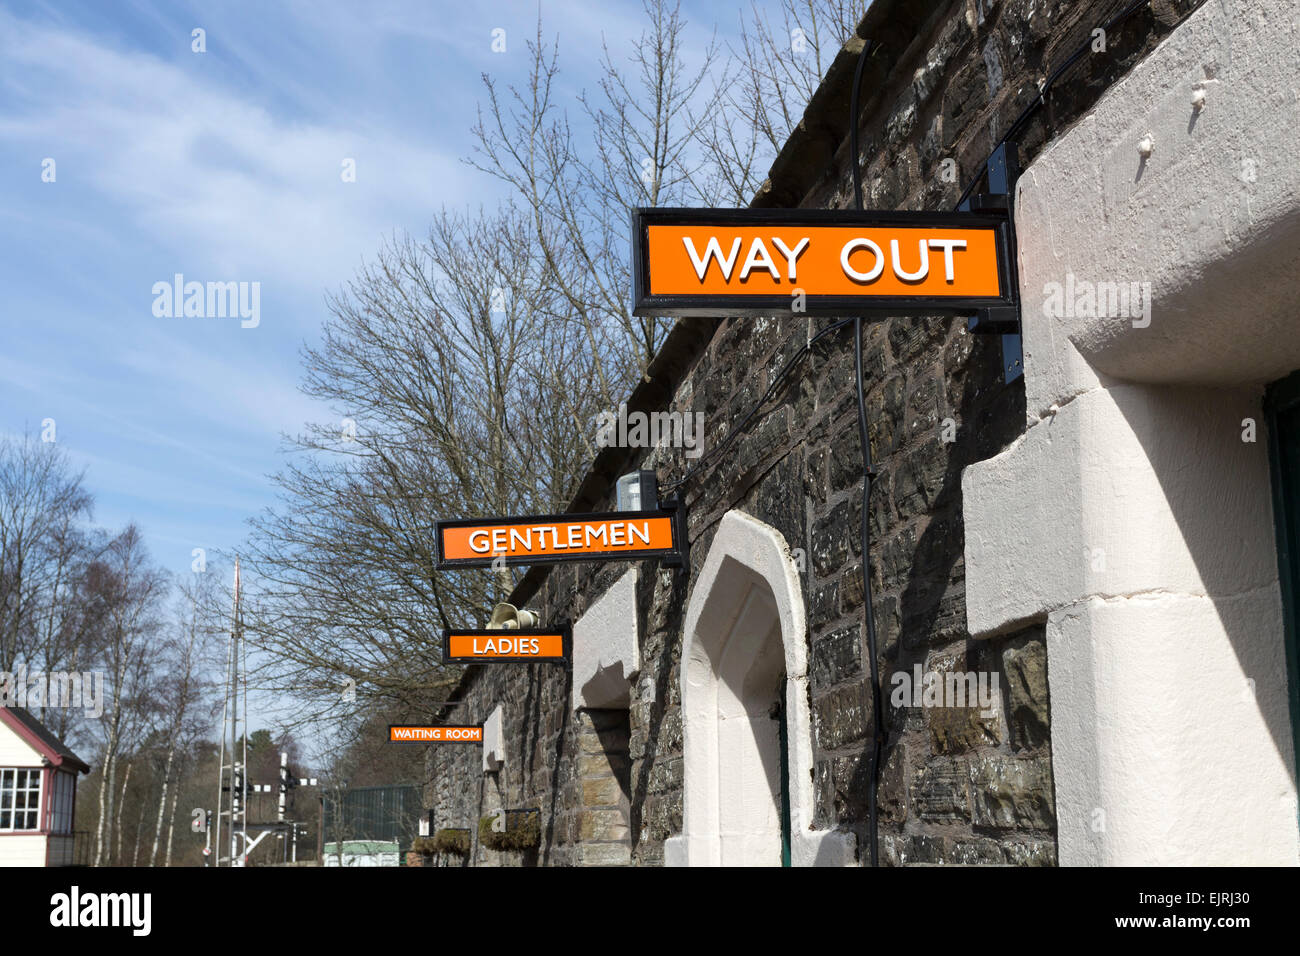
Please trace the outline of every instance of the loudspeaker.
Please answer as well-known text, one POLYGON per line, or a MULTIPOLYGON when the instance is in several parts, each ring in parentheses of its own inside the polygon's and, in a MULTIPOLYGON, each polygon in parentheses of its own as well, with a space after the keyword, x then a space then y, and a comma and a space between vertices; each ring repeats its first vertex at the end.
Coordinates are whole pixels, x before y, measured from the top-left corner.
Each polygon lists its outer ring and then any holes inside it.
POLYGON ((508 630, 537 627, 541 621, 537 613, 526 609, 518 609, 508 603, 499 603, 494 608, 490 619, 487 625, 487 629, 500 630, 508 630))

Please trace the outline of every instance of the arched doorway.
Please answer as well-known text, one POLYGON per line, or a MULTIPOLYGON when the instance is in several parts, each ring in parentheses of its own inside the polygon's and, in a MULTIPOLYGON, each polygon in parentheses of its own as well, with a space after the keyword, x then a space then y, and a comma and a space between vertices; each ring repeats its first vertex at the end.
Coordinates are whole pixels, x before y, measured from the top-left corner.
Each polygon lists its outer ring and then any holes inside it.
POLYGON ((665 844, 665 863, 680 865, 841 865, 854 862, 854 839, 850 833, 811 830, 813 797, 807 666, 807 634, 799 575, 783 538, 775 529, 737 510, 725 514, 694 585, 687 610, 680 680, 684 760, 683 834, 665 844))
POLYGON ((693 742, 717 769, 717 786, 707 798, 716 801, 717 845, 711 853, 721 865, 779 865, 788 858, 789 822, 782 819, 782 793, 788 793, 787 735, 781 732, 783 717, 780 695, 784 682, 784 661, 775 604, 768 587, 735 567, 724 568, 724 573, 739 586, 740 610, 732 622, 699 631, 695 651, 687 663, 693 705, 699 712, 692 724, 693 742))

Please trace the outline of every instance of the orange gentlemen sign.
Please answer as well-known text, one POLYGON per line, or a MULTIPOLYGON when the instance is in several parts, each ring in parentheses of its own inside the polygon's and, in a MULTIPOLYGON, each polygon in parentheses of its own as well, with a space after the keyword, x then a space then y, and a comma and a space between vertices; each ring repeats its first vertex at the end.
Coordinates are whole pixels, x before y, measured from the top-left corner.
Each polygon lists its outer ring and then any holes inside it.
POLYGON ((439 521, 436 525, 438 569, 461 567, 488 567, 499 561, 509 565, 579 560, 664 558, 667 565, 679 562, 682 542, 680 509, 654 511, 622 512, 603 514, 539 516, 439 521))
POLYGON ((502 663, 563 662, 568 659, 570 648, 570 630, 566 627, 553 629, 510 629, 449 630, 443 632, 444 648, 444 663, 502 663))
POLYGON ((980 309, 1014 305, 1006 213, 872 213, 784 210, 640 209, 633 213, 634 314, 643 315, 721 316, 797 313, 832 315, 970 313, 980 309))
POLYGON ((483 739, 483 730, 481 726, 430 726, 390 725, 388 742, 410 744, 459 743, 481 743, 483 739))

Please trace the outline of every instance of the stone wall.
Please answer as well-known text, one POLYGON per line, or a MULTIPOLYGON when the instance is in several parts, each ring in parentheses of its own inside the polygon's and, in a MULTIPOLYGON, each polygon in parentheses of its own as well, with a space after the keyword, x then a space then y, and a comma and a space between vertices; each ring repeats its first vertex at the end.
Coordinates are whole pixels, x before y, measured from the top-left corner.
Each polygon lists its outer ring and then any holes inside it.
MULTIPOLYGON (((859 535, 861 472, 850 328, 821 340, 724 455, 688 486, 690 574, 641 565, 638 582, 640 658, 624 726, 619 712, 573 712, 568 670, 549 665, 470 668, 459 690, 455 721, 479 721, 505 702, 507 758, 500 771, 483 774, 479 747, 432 748, 434 827, 469 826, 497 806, 541 808, 544 829, 537 864, 662 863, 664 840, 682 829, 682 736, 678 666, 686 601, 721 517, 738 508, 780 531, 799 567, 807 614, 817 802, 814 827, 852 830, 866 846, 866 776, 873 730, 863 623, 863 582, 859 535)), ((871 572, 888 738, 879 791, 882 859, 888 863, 1055 863, 1056 853, 1046 653, 1041 625, 979 642, 967 636, 960 476, 964 466, 993 456, 1022 431, 1025 415, 1023 383, 1002 384, 998 337, 967 334, 960 318, 909 318, 871 324, 863 356, 872 456, 879 472, 871 507, 871 572), (894 705, 891 678, 921 672, 981 672, 1001 690, 993 709, 894 705)), ((885 209, 950 209, 1000 134, 1035 95, 1043 76, 1091 32, 1099 5, 1081 0, 965 0, 943 3, 876 0, 859 32, 880 44, 865 78, 861 138, 867 206, 885 209)), ((680 322, 632 406, 706 413, 706 451, 723 440, 763 394, 779 370, 827 320, 795 318, 680 322)), ((839 56, 754 205, 848 208, 853 200, 845 138, 848 88, 859 42, 839 56)), ((1101 92, 1198 4, 1155 0, 1065 80, 1019 137, 1023 162, 1083 114, 1101 92)), ((546 621, 576 620, 627 566, 612 564, 555 565, 530 571, 511 602, 538 609, 546 621)), ((691 463, 666 450, 609 450, 575 499, 573 511, 613 510, 611 477, 640 466, 656 469, 665 483, 691 463)), ((528 858, 476 849, 477 864, 528 863, 528 858)))

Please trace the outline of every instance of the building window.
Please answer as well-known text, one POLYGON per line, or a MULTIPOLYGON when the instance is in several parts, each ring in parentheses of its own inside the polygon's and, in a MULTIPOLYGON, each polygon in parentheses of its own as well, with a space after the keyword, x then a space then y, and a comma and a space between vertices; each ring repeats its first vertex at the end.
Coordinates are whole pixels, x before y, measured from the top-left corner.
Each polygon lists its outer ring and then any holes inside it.
POLYGON ((0 831, 39 831, 39 826, 42 770, 38 769, 6 769, 0 769, 0 831))
POLYGON ((51 833, 63 834, 72 833, 75 790, 75 778, 73 774, 62 772, 55 772, 52 777, 53 783, 48 818, 48 828, 51 833))

